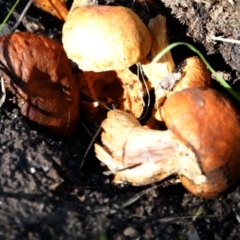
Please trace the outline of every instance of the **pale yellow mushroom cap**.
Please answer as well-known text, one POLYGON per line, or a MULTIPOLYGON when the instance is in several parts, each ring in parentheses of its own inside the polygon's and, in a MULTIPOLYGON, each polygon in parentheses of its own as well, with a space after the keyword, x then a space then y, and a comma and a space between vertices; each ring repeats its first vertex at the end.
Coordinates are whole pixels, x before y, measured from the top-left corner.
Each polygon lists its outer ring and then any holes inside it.
POLYGON ((69 58, 78 64, 79 68, 85 71, 96 71, 94 72, 113 70, 120 70, 132 66, 146 57, 150 50, 151 44, 151 37, 147 28, 138 16, 131 10, 127 8, 118 6, 100 6, 93 5, 89 6, 82 6, 72 8, 63 27, 63 46, 69 58))

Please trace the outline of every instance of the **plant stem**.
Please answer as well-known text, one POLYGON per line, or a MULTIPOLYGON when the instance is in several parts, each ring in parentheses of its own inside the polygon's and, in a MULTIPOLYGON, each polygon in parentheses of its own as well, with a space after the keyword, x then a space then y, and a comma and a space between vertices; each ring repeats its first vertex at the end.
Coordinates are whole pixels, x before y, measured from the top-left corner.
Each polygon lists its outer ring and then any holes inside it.
POLYGON ((194 46, 188 43, 184 42, 177 42, 169 45, 165 48, 159 53, 158 52, 157 56, 151 61, 155 63, 160 59, 169 51, 174 48, 180 45, 182 45, 187 46, 187 47, 198 55, 207 67, 215 77, 218 82, 236 99, 240 102, 240 95, 234 90, 232 88, 220 75, 216 73, 216 72, 211 66, 201 53, 201 52, 197 50, 194 46))

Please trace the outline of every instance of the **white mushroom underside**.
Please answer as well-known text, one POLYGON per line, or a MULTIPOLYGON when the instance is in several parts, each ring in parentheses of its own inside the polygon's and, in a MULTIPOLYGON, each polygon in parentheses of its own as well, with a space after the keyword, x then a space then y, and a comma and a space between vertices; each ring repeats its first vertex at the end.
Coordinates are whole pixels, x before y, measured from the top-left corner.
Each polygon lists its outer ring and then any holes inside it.
POLYGON ((206 177, 203 175, 194 153, 177 139, 170 131, 158 131, 145 128, 140 125, 135 118, 126 112, 116 110, 109 113, 110 116, 103 122, 102 126, 105 132, 102 135, 103 147, 95 143, 95 150, 97 158, 109 168, 110 172, 114 173, 114 182, 117 183, 129 182, 134 185, 143 185, 155 182, 163 179, 173 174, 178 174, 183 175, 190 179, 196 184, 201 184, 206 181, 206 177))

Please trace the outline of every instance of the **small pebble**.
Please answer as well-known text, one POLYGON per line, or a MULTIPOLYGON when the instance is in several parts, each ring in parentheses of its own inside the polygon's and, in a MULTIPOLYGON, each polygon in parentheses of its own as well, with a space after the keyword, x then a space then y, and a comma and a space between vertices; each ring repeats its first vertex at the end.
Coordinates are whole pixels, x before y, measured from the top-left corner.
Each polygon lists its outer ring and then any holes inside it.
POLYGON ((135 228, 131 227, 127 227, 123 232, 124 236, 127 236, 132 238, 136 238, 139 234, 137 230, 135 228))
POLYGON ((197 231, 194 229, 192 229, 188 231, 187 235, 187 239, 190 240, 200 240, 200 238, 197 231))
POLYGON ((32 167, 31 166, 30 171, 32 174, 36 173, 36 169, 32 167))
POLYGON ((49 166, 42 166, 42 168, 44 172, 48 172, 50 170, 49 166))

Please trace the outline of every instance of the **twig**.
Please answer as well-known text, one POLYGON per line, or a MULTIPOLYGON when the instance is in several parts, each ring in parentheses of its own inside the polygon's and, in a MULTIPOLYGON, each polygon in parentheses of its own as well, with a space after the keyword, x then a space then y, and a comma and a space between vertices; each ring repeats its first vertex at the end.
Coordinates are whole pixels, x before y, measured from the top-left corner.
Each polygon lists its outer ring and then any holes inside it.
POLYGON ((121 208, 125 208, 129 206, 135 202, 148 192, 157 188, 163 184, 164 183, 160 183, 160 184, 155 185, 142 191, 141 192, 136 194, 125 202, 125 203, 122 204, 121 208))
POLYGON ((240 216, 237 210, 233 209, 235 210, 233 210, 237 221, 238 221, 239 224, 240 222, 240 216))
MULTIPOLYGON (((140 63, 137 63, 137 75, 140 80, 140 75, 142 76, 143 82, 146 89, 147 95, 147 103, 145 107, 147 108, 144 111, 144 115, 142 116, 140 116, 142 117, 138 119, 139 121, 145 118, 148 112, 150 105, 151 100, 150 95, 150 93, 145 79, 144 74, 142 67, 140 63)), ((144 100, 142 100, 143 102, 143 106, 145 105, 144 100)))
POLYGON ((23 11, 19 17, 17 21, 12 29, 12 32, 14 32, 17 28, 21 22, 26 13, 30 7, 33 1, 34 0, 29 0, 23 11))
MULTIPOLYGON (((164 222, 169 222, 181 219, 191 219, 194 217, 192 216, 178 216, 174 217, 167 217, 158 219, 157 221, 164 222)), ((217 218, 217 216, 215 215, 207 215, 203 216, 199 216, 199 218, 217 218)))
POLYGON ((3 95, 2 96, 0 100, 0 108, 1 108, 6 99, 6 90, 4 84, 4 80, 2 76, 1 78, 1 90, 3 95))
POLYGON ((91 137, 93 137, 93 134, 92 133, 83 121, 80 121, 80 122, 82 126, 89 135, 91 137))
POLYGON ((91 138, 91 142, 89 143, 88 147, 85 152, 80 164, 79 168, 79 172, 81 171, 84 164, 87 156, 89 152, 97 137, 102 129, 102 127, 100 126, 97 131, 94 135, 92 139, 91 138))
POLYGON ((240 44, 240 40, 232 39, 227 38, 219 37, 212 36, 211 39, 213 40, 226 42, 240 44))
MULTIPOLYGON (((81 171, 87 156, 91 148, 100 132, 102 128, 100 127, 102 126, 100 126, 97 131, 92 138, 90 143, 89 144, 85 152, 80 164, 79 169, 78 171, 80 172, 81 171)), ((105 104, 99 100, 93 97, 87 93, 83 91, 80 92, 84 93, 87 96, 99 103, 101 105, 108 110, 113 110, 110 108, 105 104)), ((83 127, 87 130, 88 133, 90 133, 84 124, 82 122, 83 127)))
POLYGON ((155 185, 144 190, 136 194, 125 202, 119 206, 116 206, 115 204, 115 209, 105 209, 103 208, 99 209, 95 209, 94 212, 97 213, 103 212, 107 212, 111 214, 113 214, 117 212, 118 210, 123 209, 129 206, 135 202, 139 199, 145 194, 151 190, 155 189, 162 185, 164 183, 160 183, 160 184, 155 185))

